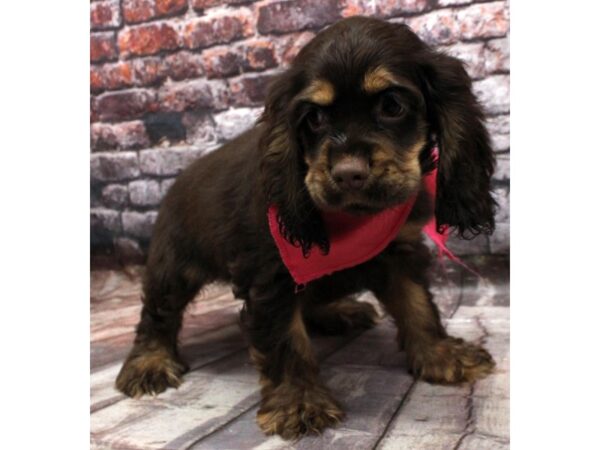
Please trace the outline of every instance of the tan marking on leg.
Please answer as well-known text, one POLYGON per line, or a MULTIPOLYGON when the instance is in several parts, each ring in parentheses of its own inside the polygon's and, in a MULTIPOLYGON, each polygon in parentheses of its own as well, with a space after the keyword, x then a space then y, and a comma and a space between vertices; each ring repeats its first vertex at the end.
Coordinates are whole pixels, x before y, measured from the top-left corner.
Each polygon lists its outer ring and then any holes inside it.
POLYGON ((153 395, 158 394, 164 391, 169 387, 179 387, 182 382, 182 376, 185 370, 184 365, 178 361, 176 361, 169 351, 163 347, 159 346, 151 349, 147 348, 138 349, 134 348, 121 369, 116 381, 116 388, 130 397, 138 398, 146 394, 153 395))
POLYGON ((343 419, 344 414, 339 405, 326 388, 318 384, 307 387, 300 384, 292 384, 284 383, 276 387, 269 396, 264 397, 257 415, 257 423, 266 435, 278 434, 284 439, 296 439, 307 433, 314 434, 320 434, 324 429, 335 425, 343 419))
POLYGON ((487 375, 491 372, 495 364, 488 352, 479 345, 468 343, 462 340, 448 336, 442 326, 435 304, 431 301, 428 293, 424 287, 416 283, 407 277, 400 277, 391 285, 383 300, 386 308, 395 320, 398 328, 398 340, 400 347, 406 349, 409 368, 414 375, 429 382, 448 384, 453 384, 472 381, 487 375))
POLYGON ((291 337, 294 349, 298 352, 299 356, 308 364, 312 365, 316 365, 316 360, 312 351, 310 339, 307 333, 302 312, 300 307, 296 307, 290 326, 289 333, 291 337))
MULTIPOLYGON (((261 374, 262 398, 261 405, 257 415, 257 423, 266 435, 278 434, 285 439, 295 439, 307 433, 319 433, 325 428, 337 424, 343 417, 343 413, 339 405, 329 392, 317 379, 318 368, 310 346, 310 340, 305 327, 301 309, 297 307, 294 312, 289 328, 288 333, 292 343, 293 353, 284 356, 289 360, 284 365, 284 370, 291 369, 290 373, 285 373, 282 382, 276 385, 261 374)), ((253 361, 257 361, 261 367, 269 363, 267 358, 252 348, 251 353, 253 361)))

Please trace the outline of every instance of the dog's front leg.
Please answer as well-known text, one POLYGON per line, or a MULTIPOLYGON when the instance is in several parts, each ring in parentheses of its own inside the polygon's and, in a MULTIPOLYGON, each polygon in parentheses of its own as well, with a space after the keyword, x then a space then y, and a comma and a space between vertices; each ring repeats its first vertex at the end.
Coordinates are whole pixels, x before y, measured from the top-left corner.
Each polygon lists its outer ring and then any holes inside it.
POLYGON ((278 434, 285 439, 295 439, 306 433, 317 433, 341 420, 343 416, 341 408, 324 385, 318 380, 318 367, 303 320, 301 294, 294 294, 291 283, 279 283, 271 281, 262 286, 253 286, 249 292, 249 296, 242 318, 251 344, 250 353, 253 361, 260 373, 262 400, 257 416, 257 423, 266 434, 278 434))
POLYGON ((378 298, 395 321, 398 331, 398 343, 400 348, 406 350, 409 370, 417 377, 433 383, 450 384, 473 381, 490 373, 494 366, 493 359, 485 349, 479 346, 448 335, 443 327, 438 310, 432 299, 432 295, 429 290, 425 272, 428 264, 427 249, 421 248, 414 252, 401 252, 389 254, 384 260, 385 282, 374 290, 378 298))

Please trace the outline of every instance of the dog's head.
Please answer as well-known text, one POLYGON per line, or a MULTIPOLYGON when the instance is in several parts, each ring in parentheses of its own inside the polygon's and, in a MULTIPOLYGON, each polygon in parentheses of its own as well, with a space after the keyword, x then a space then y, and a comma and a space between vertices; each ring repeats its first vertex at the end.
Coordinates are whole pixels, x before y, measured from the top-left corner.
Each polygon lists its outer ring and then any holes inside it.
POLYGON ((289 69, 275 80, 269 91, 262 120, 264 131, 261 142, 263 151, 262 174, 268 200, 278 205, 280 227, 287 238, 307 251, 314 242, 326 251, 328 243, 318 210, 341 210, 356 214, 373 213, 404 201, 420 190, 422 175, 433 168, 432 148, 437 144, 439 151, 437 194, 435 209, 437 224, 455 227, 464 238, 494 229, 494 202, 490 194, 490 180, 494 165, 494 159, 480 106, 471 90, 471 82, 460 60, 432 50, 406 26, 356 16, 337 23, 319 34, 301 51, 289 69))

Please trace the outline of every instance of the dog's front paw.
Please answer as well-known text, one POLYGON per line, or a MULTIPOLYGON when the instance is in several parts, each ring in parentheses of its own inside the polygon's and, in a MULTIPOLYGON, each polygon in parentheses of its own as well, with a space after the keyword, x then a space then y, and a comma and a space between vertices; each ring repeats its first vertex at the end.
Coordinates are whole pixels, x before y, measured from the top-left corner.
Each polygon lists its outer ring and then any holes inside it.
POLYGON ((144 352, 132 352, 123 365, 116 379, 116 388, 127 396, 137 398, 143 396, 144 394, 155 395, 164 391, 169 387, 178 388, 182 382, 182 376, 187 370, 186 365, 182 362, 177 360, 170 355, 168 351, 160 349, 144 352))
POLYGON ((326 389, 318 386, 308 387, 302 387, 286 384, 282 384, 273 390, 263 398, 260 409, 257 414, 257 423, 266 435, 278 434, 284 439, 297 439, 308 433, 320 434, 325 428, 336 425, 343 419, 344 414, 337 402, 326 389))
POLYGON ((409 369, 419 378, 432 383, 453 384, 464 382, 471 382, 484 377, 491 373, 495 365, 492 357, 485 349, 478 345, 466 342, 459 338, 447 337, 430 346, 409 353, 409 369))

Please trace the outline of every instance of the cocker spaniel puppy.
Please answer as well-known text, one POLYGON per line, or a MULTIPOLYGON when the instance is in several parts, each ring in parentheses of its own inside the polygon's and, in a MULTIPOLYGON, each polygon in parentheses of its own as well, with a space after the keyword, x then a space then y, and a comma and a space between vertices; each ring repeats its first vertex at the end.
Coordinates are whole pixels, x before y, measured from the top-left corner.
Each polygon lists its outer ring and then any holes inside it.
POLYGON ((377 314, 371 305, 352 300, 351 294, 370 289, 397 324, 397 345, 406 352, 409 369, 417 377, 434 383, 466 383, 488 374, 495 364, 485 349, 446 334, 425 277, 431 253, 422 242, 421 229, 434 215, 439 229, 448 225, 463 237, 494 230, 494 205, 489 189, 494 160, 481 108, 471 90, 471 82, 460 61, 431 49, 406 26, 356 16, 339 22, 320 33, 301 51, 289 69, 275 80, 269 90, 263 115, 255 128, 190 165, 179 177, 163 200, 152 238, 143 288, 143 308, 134 345, 115 383, 122 393, 135 397, 179 386, 187 367, 178 354, 177 337, 185 307, 205 284, 220 279, 231 283, 236 296, 245 301, 241 320, 249 341, 251 357, 259 372, 263 399, 256 419, 262 431, 290 439, 334 425, 344 417, 341 407, 318 377, 318 368, 306 328, 331 334, 373 325, 377 314), (324 215, 339 212, 354 217, 370 217, 411 199, 415 201, 404 224, 388 245, 363 263, 328 274, 299 287, 286 266, 273 234, 279 234, 305 257, 316 254, 326 257, 331 247, 331 228, 326 227, 324 215), (425 175, 437 169, 437 187, 434 199, 423 187, 425 175), (268 217, 269 208, 275 208, 275 231, 268 217))

